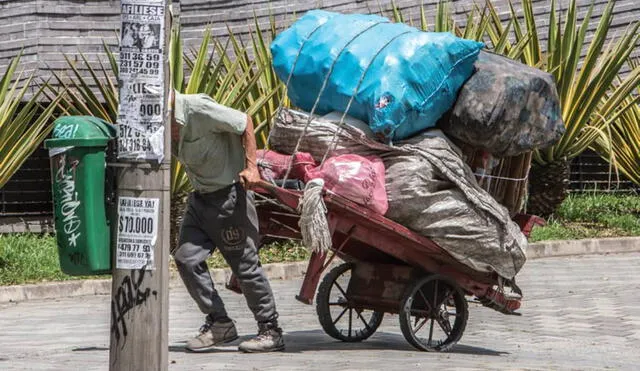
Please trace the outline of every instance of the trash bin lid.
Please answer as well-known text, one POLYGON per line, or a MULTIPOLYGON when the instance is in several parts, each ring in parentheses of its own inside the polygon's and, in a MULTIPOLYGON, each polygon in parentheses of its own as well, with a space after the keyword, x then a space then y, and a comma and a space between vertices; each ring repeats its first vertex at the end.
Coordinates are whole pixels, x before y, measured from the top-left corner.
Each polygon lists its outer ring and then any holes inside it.
POLYGON ((92 147, 96 146, 101 147, 107 145, 108 141, 116 136, 116 127, 108 122, 93 116, 66 116, 58 118, 54 123, 54 126, 52 138, 45 140, 45 148, 52 148, 73 146, 74 147, 92 147))

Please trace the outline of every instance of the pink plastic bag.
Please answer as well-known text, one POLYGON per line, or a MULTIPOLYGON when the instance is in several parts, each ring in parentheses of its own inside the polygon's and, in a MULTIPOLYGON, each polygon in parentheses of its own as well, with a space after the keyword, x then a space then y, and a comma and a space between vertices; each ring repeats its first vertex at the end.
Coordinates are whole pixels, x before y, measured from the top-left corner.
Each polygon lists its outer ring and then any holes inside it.
MULTIPOLYGON (((259 172, 262 178, 266 180, 270 180, 283 179, 291 162, 292 156, 283 154, 270 150, 258 150, 256 154, 259 172)), ((293 164, 287 179, 295 179, 304 180, 305 174, 308 170, 316 167, 316 163, 310 154, 302 152, 298 152, 293 157, 293 164)))
POLYGON ((385 185, 385 169, 382 160, 377 157, 364 157, 352 154, 346 154, 327 159, 322 166, 307 170, 305 182, 318 177, 324 180, 326 189, 378 213, 384 215, 388 208, 388 203, 385 185))

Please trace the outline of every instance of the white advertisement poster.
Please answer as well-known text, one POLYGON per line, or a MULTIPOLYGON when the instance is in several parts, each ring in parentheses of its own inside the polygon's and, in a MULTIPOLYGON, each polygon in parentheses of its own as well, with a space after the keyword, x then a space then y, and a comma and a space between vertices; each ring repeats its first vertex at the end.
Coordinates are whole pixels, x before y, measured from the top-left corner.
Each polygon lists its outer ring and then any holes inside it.
POLYGON ((122 22, 119 61, 120 97, 118 123, 119 132, 118 145, 118 158, 128 160, 153 160, 162 161, 164 145, 163 136, 163 97, 164 87, 163 54, 165 30, 164 4, 162 0, 121 0, 121 16, 122 22))
POLYGON ((121 269, 142 269, 151 270, 155 269, 153 252, 157 239, 158 222, 159 212, 159 198, 148 198, 118 197, 118 224, 117 239, 116 268, 121 269))

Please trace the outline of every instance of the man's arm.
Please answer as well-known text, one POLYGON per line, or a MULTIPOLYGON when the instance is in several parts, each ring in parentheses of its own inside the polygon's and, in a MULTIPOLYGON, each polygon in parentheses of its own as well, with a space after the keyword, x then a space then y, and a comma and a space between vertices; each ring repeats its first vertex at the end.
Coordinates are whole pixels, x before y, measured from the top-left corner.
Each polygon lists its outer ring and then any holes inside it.
POLYGON ((260 177, 257 166, 256 155, 256 150, 257 148, 254 131, 254 126, 251 117, 247 115, 246 127, 242 135, 242 141, 245 151, 245 160, 246 162, 245 169, 239 173, 240 183, 247 189, 251 189, 260 181, 260 177))

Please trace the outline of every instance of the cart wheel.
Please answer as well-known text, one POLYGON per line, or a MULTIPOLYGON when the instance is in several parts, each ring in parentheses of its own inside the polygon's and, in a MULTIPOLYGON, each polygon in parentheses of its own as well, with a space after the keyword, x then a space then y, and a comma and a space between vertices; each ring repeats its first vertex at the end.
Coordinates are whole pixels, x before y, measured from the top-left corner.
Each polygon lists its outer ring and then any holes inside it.
POLYGON ((457 284, 445 277, 438 275, 430 275, 419 280, 409 288, 401 304, 399 319, 402 332, 407 341, 419 350, 428 351, 446 351, 452 348, 462 336, 468 317, 468 307, 463 293, 457 284))
POLYGON ((320 324, 326 333, 330 336, 336 339, 347 342, 358 342, 367 339, 375 332, 382 322, 384 312, 380 312, 354 307, 346 292, 351 275, 352 264, 345 263, 332 269, 324 278, 320 285, 316 298, 316 308, 320 324))

